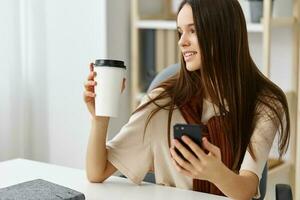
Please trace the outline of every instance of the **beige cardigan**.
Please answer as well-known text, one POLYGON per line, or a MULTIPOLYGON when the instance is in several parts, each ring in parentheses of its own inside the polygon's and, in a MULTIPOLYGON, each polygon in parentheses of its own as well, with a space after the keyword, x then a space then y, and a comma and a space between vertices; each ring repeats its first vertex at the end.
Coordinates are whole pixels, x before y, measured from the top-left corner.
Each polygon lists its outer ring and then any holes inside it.
MULTIPOLYGON (((177 172, 171 160, 167 138, 167 128, 168 110, 161 110, 156 113, 150 121, 144 135, 144 129, 147 117, 156 106, 153 103, 141 111, 132 115, 127 123, 122 127, 120 131, 112 140, 107 143, 108 155, 108 160, 123 174, 136 184, 140 184, 148 171, 154 168, 156 183, 161 185, 172 186, 184 189, 192 190, 192 179, 177 172)), ((253 172, 260 179, 264 167, 276 133, 276 129, 272 122, 261 117, 258 122, 251 139, 254 152, 257 157, 256 162, 251 156, 247 150, 240 170, 247 170, 253 172)), ((204 99, 203 106, 202 122, 205 123, 213 116, 218 114, 218 110, 215 105, 216 112, 215 114, 214 105, 208 101, 204 99)), ((177 123, 186 123, 179 110, 174 110, 171 122, 171 127, 177 123)), ((163 89, 155 89, 149 93, 151 99, 160 93, 163 89)), ((150 100, 146 94, 141 103, 141 105, 150 100)), ((167 99, 158 101, 158 103, 164 103, 167 99)), ((173 131, 171 128, 171 140, 173 137, 173 131)), ((260 197, 259 189, 256 197, 260 197)))

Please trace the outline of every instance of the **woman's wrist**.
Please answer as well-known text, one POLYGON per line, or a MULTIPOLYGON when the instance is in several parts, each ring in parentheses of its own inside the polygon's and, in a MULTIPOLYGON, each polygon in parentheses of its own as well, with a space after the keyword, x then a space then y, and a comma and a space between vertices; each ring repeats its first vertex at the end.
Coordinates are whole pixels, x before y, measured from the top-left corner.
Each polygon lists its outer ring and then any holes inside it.
POLYGON ((226 165, 221 162, 220 168, 217 170, 216 171, 213 175, 209 181, 216 185, 219 185, 225 181, 223 180, 229 178, 232 174, 230 169, 226 167, 226 165))
POLYGON ((104 124, 108 124, 110 119, 110 117, 104 116, 93 116, 91 120, 93 124, 94 123, 98 124, 99 123, 104 124))
POLYGON ((97 121, 109 120, 111 118, 107 116, 94 116, 93 115, 92 120, 97 121))
POLYGON ((109 121, 110 117, 106 117, 98 116, 97 117, 93 117, 91 121, 92 134, 93 133, 99 134, 101 135, 105 135, 107 134, 107 130, 109 125, 109 121))
POLYGON ((255 195, 257 186, 253 185, 253 184, 250 179, 250 181, 249 182, 249 177, 244 177, 236 173, 228 168, 224 165, 216 174, 211 182, 222 192, 223 192, 225 196, 229 197, 231 199, 250 199, 255 195), (254 186, 254 191, 253 189, 254 186))

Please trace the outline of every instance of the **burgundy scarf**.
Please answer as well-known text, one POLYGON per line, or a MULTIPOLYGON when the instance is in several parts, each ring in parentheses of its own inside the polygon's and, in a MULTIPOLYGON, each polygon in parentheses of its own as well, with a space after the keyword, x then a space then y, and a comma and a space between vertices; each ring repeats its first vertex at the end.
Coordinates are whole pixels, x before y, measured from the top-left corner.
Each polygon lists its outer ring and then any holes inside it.
MULTIPOLYGON (((233 163, 233 155, 229 141, 227 137, 221 127, 221 116, 214 116, 208 120, 207 124, 204 124, 201 122, 203 106, 203 98, 193 98, 192 100, 180 108, 181 113, 188 124, 199 124, 204 125, 204 129, 202 131, 202 135, 206 137, 211 143, 220 148, 222 158, 222 162, 230 169, 232 169, 233 163)), ((193 190, 213 194, 220 195, 225 196, 214 184, 207 181, 200 180, 196 179, 193 179, 193 190)))

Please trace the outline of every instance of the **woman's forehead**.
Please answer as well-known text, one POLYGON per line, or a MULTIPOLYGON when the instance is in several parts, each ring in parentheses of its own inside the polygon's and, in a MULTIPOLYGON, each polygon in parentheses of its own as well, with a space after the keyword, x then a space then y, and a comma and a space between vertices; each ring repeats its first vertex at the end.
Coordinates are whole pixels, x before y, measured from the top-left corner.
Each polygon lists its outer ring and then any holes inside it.
POLYGON ((177 18, 177 26, 181 28, 187 26, 188 26, 192 24, 194 24, 192 8, 191 7, 189 4, 185 4, 181 10, 179 12, 177 18))

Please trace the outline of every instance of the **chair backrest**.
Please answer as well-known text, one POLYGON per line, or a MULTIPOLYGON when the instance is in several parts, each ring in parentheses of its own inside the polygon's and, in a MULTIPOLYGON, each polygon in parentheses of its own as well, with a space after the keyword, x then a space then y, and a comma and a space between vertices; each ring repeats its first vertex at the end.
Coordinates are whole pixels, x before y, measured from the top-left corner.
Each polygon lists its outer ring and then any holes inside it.
POLYGON ((260 198, 254 200, 263 200, 266 194, 267 180, 268 168, 267 164, 266 164, 263 170, 259 185, 260 194, 260 198))
MULTIPOLYGON (((148 92, 155 88, 157 86, 162 82, 173 75, 174 75, 178 72, 180 68, 180 64, 178 63, 174 64, 173 64, 167 67, 156 75, 154 79, 152 81, 147 91, 148 92)), ((265 165, 260 182, 259 190, 261 195, 259 199, 255 199, 258 200, 263 200, 265 196, 266 192, 267 178, 267 173, 268 169, 267 165, 265 165)), ((151 179, 151 183, 153 179, 152 176, 154 176, 153 174, 149 180, 151 179)), ((148 181, 147 178, 148 180, 147 176, 146 179, 143 181, 148 181)))
POLYGON ((149 92, 157 86, 162 82, 173 75, 174 75, 179 71, 180 67, 181 66, 177 63, 175 64, 173 64, 167 67, 157 74, 153 80, 152 81, 149 87, 148 88, 147 92, 149 92))

